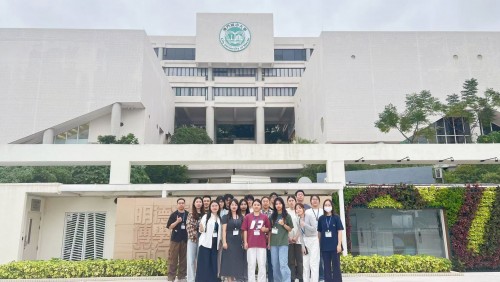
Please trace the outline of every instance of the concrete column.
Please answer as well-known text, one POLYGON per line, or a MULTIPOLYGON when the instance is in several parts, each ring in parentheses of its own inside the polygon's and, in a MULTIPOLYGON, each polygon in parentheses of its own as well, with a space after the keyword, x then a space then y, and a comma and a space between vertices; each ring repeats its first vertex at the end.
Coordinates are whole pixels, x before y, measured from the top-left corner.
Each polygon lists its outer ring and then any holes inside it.
POLYGON ((213 81, 213 68, 211 67, 209 67, 207 71, 207 80, 209 81, 213 81))
POLYGON ((264 109, 263 105, 257 105, 256 112, 256 143, 259 144, 265 144, 265 118, 264 109))
POLYGON ((207 93, 206 100, 209 101, 213 101, 214 99, 213 92, 213 88, 212 86, 208 86, 207 89, 207 93))
POLYGON ((45 130, 43 134, 43 144, 53 144, 54 142, 54 129, 50 128, 50 129, 45 130))
POLYGON ((260 101, 264 101, 265 97, 264 99, 263 88, 264 87, 258 87, 257 90, 257 99, 255 100, 260 101))
POLYGON ((111 120, 111 127, 110 125, 111 131, 111 135, 117 136, 118 137, 120 132, 121 122, 121 116, 122 112, 121 105, 120 103, 116 103, 112 105, 111 120))
POLYGON ((343 255, 347 255, 347 248, 346 229, 345 210, 344 199, 344 195, 343 190, 346 183, 345 172, 345 166, 344 161, 336 161, 328 160, 326 164, 327 180, 328 183, 332 183, 339 184, 341 190, 338 190, 339 202, 339 208, 340 216, 344 229, 342 232, 342 243, 344 248, 343 255))
POLYGON ((304 50, 306 50, 306 61, 309 61, 310 57, 310 53, 311 49, 308 48, 304 50))
POLYGON ((262 81, 263 79, 262 72, 262 68, 260 67, 258 68, 257 69, 257 78, 256 76, 257 81, 262 81))
POLYGON ((130 162, 128 161, 111 161, 110 174, 110 179, 109 184, 130 184, 130 177, 131 169, 130 162))
POLYGON ((212 105, 208 105, 206 108, 206 130, 209 137, 213 140, 214 140, 215 126, 214 127, 215 121, 215 117, 214 108, 212 105))
POLYGON ((159 60, 163 60, 163 49, 162 47, 158 47, 158 56, 159 60))

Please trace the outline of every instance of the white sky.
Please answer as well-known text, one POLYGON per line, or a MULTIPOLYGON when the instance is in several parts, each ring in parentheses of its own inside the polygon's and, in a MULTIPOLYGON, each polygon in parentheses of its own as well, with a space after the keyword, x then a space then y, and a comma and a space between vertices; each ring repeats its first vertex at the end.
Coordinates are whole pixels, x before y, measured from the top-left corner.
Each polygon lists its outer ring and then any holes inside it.
POLYGON ((232 13, 254 13, 265 12, 274 14, 274 36, 318 36, 322 30, 367 30, 406 31, 411 30, 434 31, 500 31, 500 0, 287 0, 0 0, 0 28, 72 28, 95 29, 144 29, 150 35, 196 35, 196 13, 205 12, 232 13))

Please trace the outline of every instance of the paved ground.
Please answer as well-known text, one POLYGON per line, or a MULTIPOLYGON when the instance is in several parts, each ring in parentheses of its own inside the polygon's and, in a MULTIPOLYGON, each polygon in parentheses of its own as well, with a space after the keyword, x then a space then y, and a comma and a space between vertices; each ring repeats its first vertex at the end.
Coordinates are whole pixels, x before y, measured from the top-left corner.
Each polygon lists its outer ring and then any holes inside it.
MULTIPOLYGON (((342 282, 495 282, 500 281, 500 272, 485 272, 483 273, 475 273, 453 274, 450 276, 439 276, 425 275, 415 276, 411 275, 397 276, 392 275, 386 276, 375 276, 377 277, 367 276, 344 277, 342 282)), ((149 277, 139 279, 135 278, 117 279, 109 279, 104 278, 92 279, 44 279, 22 280, 6 280, 9 281, 17 281, 15 282, 28 281, 32 282, 39 281, 47 282, 50 281, 92 281, 106 282, 125 281, 143 282, 160 281, 166 281, 166 278, 160 277, 149 277)))

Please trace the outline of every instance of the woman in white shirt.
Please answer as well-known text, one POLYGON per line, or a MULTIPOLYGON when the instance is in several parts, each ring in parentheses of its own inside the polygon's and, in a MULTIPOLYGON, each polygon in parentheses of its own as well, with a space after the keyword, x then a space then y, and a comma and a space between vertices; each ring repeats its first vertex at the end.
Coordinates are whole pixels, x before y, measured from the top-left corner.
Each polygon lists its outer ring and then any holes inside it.
POLYGON ((306 212, 303 204, 297 203, 295 207, 295 211, 299 219, 299 228, 302 239, 304 243, 303 248, 303 282, 319 282, 319 271, 320 253, 316 219, 314 217, 311 213, 306 212))
POLYGON ((196 282, 218 281, 217 255, 222 236, 222 227, 219 214, 220 212, 220 207, 218 201, 211 201, 210 206, 210 212, 204 215, 201 220, 199 230, 201 234, 199 240, 199 246, 196 276, 196 282))

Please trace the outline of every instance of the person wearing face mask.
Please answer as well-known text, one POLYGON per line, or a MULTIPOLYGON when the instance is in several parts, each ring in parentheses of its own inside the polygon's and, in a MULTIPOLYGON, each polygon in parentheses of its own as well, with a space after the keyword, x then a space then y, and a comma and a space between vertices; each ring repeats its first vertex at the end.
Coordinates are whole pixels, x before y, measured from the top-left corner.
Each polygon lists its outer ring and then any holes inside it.
POLYGON ((334 213, 332 201, 328 199, 324 201, 323 206, 324 214, 319 218, 317 230, 320 243, 320 249, 324 264, 324 274, 325 282, 342 281, 342 278, 340 266, 340 254, 342 251, 342 234, 343 226, 340 217, 334 213))

